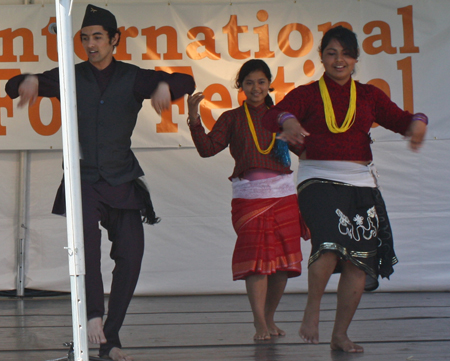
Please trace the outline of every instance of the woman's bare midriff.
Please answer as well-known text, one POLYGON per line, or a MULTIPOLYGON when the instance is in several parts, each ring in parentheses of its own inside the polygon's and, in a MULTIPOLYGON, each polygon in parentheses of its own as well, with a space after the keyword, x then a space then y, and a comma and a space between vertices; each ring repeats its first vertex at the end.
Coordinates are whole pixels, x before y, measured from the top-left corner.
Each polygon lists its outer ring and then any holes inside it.
MULTIPOLYGON (((370 161, 364 161, 348 160, 341 160, 344 161, 357 163, 363 165, 368 165, 372 162, 370 161)), ((307 160, 306 153, 307 152, 303 152, 299 157, 300 160, 307 160)))
POLYGON ((282 174, 281 172, 263 168, 254 168, 246 171, 242 174, 241 178, 246 179, 251 181, 263 179, 272 178, 282 174))

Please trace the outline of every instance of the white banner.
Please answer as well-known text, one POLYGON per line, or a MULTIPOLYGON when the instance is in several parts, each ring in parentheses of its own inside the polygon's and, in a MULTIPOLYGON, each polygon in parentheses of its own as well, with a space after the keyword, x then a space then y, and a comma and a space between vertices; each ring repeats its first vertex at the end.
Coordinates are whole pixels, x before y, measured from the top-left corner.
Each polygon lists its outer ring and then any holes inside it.
MULTIPOLYGON (((450 149, 447 104, 449 79, 447 62, 450 52, 450 0, 299 0, 295 1, 277 0, 231 2, 198 0, 197 4, 109 4, 108 9, 115 13, 123 35, 115 58, 146 68, 188 72, 194 75, 198 91, 204 91, 207 101, 200 111, 206 127, 211 127, 222 112, 238 105, 238 92, 233 86, 236 73, 243 62, 251 58, 261 58, 269 64, 273 75, 274 98, 278 101, 293 87, 319 79, 323 72, 317 48, 324 32, 331 25, 343 23, 357 33, 362 52, 354 78, 364 83, 371 82, 383 88, 400 107, 429 115, 430 124, 425 145, 419 153, 411 152, 402 137, 379 128, 373 130, 373 152, 394 233, 395 248, 399 261, 390 282, 381 282, 380 291, 449 291, 449 242, 450 194, 448 184, 450 177, 450 149)), ((245 292, 245 283, 232 281, 231 260, 235 239, 230 213, 231 185, 227 178, 232 172, 234 163, 227 150, 209 159, 201 159, 193 146, 186 123, 187 109, 184 99, 177 102, 161 119, 146 100, 133 139, 133 146, 150 186, 156 211, 163 221, 154 227, 145 226, 146 248, 137 294, 180 294, 245 292)), ((15 289, 17 267, 15 253, 19 227, 18 190, 19 149, 35 149, 29 152, 28 216, 26 248, 25 284, 26 288, 69 291, 65 219, 50 214, 55 193, 62 176, 58 102, 43 98, 35 108, 17 109, 17 103, 6 96, 4 86, 11 76, 22 73, 37 73, 57 66, 56 36, 49 33, 48 26, 54 21, 55 7, 51 5, 1 5, 0 18, 0 192, 0 289, 15 289)), ((306 291, 309 242, 302 242, 303 275, 288 282, 288 291, 306 291)), ((77 35, 86 5, 75 2, 73 10, 76 63, 85 56, 77 35)), ((108 256, 110 245, 105 231, 102 266, 107 293, 113 264, 108 256)), ((338 276, 333 276, 327 290, 336 290, 338 276)), ((292 170, 298 163, 293 159, 292 170)))
MULTIPOLYGON (((144 68, 191 73, 195 77, 197 88, 205 93, 201 114, 207 128, 211 128, 221 112, 238 106, 238 94, 234 86, 234 77, 241 64, 251 58, 259 58, 268 62, 273 74, 274 99, 278 102, 292 87, 318 80, 324 71, 317 50, 324 31, 338 23, 352 28, 358 35, 362 54, 356 70, 355 79, 381 87, 401 107, 411 111, 427 113, 431 120, 429 139, 449 139, 450 130, 445 125, 448 116, 439 111, 446 105, 446 81, 442 60, 450 49, 450 27, 446 15, 450 13, 450 3, 446 0, 435 0, 430 7, 429 2, 393 0, 354 1, 342 0, 317 0, 313 1, 275 1, 241 4, 228 3, 202 4, 110 4, 107 8, 115 14, 122 32, 122 37, 116 52, 116 59, 132 63, 144 68)), ((23 73, 37 73, 57 66, 56 35, 49 33, 48 26, 55 21, 55 6, 28 5, 24 6, 3 6, 0 15, 0 43, 2 50, 0 57, 0 149, 61 149, 59 102, 55 99, 40 99, 34 107, 20 109, 4 92, 5 81, 15 75, 23 73)), ((161 117, 154 112, 148 100, 144 104, 133 139, 133 148, 193 146, 185 121, 187 114, 186 99, 180 99, 161 117)), ((74 4, 73 19, 76 63, 86 58, 78 34, 86 4, 74 4)), ((374 140, 402 139, 397 135, 380 130, 374 130, 374 140)))

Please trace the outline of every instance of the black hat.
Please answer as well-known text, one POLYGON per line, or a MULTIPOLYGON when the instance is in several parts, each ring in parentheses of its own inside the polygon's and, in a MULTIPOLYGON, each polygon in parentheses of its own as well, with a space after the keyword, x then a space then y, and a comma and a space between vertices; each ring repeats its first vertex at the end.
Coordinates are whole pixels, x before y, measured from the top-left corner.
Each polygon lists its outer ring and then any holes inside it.
POLYGON ((87 26, 98 25, 105 27, 103 28, 108 28, 117 29, 117 24, 115 16, 109 11, 99 7, 89 4, 86 9, 85 15, 82 24, 81 29, 87 26))

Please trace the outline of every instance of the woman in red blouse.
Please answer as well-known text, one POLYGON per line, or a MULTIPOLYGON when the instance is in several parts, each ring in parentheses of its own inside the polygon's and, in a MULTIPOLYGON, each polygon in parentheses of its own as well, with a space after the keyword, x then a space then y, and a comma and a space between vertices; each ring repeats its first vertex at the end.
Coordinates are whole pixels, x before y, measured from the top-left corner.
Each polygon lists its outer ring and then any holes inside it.
POLYGON ((300 227, 295 185, 290 167, 284 153, 279 151, 276 143, 283 144, 288 152, 286 142, 276 141, 276 135, 262 127, 261 119, 273 102, 269 94, 271 78, 270 70, 263 60, 250 60, 241 67, 236 80, 236 87, 245 93, 246 99, 243 105, 237 108, 223 113, 219 118, 210 132, 206 134, 197 110, 203 97, 201 92, 188 97, 189 116, 188 123, 195 146, 202 157, 211 157, 229 146, 231 155, 235 160, 235 166, 231 177, 233 194, 232 207, 232 222, 238 237, 236 243, 232 261, 233 280, 245 279, 247 291, 254 318, 255 340, 266 340, 274 336, 282 336, 286 333, 275 325, 274 315, 287 283, 287 278, 299 276, 301 272, 300 227))
POLYGON ((317 344, 319 340, 318 326, 321 298, 332 273, 341 273, 338 289, 336 318, 330 346, 334 350, 349 352, 363 352, 363 347, 352 342, 346 334, 364 289, 373 290, 378 287, 378 276, 389 277, 397 260, 393 247, 392 235, 385 205, 378 188, 376 170, 372 163, 370 129, 374 122, 393 131, 410 137, 410 146, 416 152, 422 144, 428 120, 424 114, 411 114, 401 109, 376 87, 356 82, 351 77, 359 55, 359 49, 355 33, 341 26, 329 30, 322 39, 320 53, 325 72, 320 81, 294 89, 278 104, 266 113, 262 123, 267 129, 276 132, 283 130, 279 137, 293 144, 301 144, 306 148, 300 157, 298 177, 298 198, 301 214, 311 233, 312 249, 308 264, 308 299, 299 333, 305 342, 317 344))

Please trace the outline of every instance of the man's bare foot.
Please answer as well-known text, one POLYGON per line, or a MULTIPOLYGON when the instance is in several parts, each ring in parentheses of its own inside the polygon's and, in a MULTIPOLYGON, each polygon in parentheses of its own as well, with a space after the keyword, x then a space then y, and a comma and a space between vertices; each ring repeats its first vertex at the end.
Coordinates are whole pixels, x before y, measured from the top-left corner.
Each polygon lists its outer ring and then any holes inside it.
POLYGON ((364 352, 364 348, 363 347, 352 342, 348 337, 349 336, 343 335, 345 336, 332 336, 332 339, 330 345, 331 349, 337 351, 342 351, 350 353, 360 353, 364 352))
POLYGON ((304 342, 308 343, 317 344, 319 343, 319 328, 318 330, 319 319, 318 314, 310 314, 305 311, 303 319, 299 332, 300 337, 302 338, 304 342))
POLYGON ((87 326, 88 332, 88 338, 89 342, 96 344, 100 344, 108 342, 107 341, 103 331, 103 327, 102 318, 98 317, 88 320, 87 326))
POLYGON ((133 359, 132 357, 125 354, 121 349, 117 347, 113 347, 110 351, 109 356, 113 361, 133 361, 133 359))

